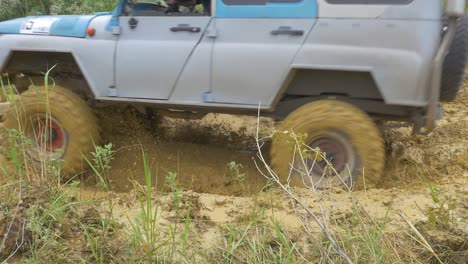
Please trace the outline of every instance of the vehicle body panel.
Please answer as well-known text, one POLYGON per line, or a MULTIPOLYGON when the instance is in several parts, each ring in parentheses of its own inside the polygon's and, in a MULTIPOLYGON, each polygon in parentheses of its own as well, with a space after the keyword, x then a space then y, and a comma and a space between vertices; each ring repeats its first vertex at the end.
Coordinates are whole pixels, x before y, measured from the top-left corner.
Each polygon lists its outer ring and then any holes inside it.
POLYGON ((25 21, 25 18, 19 18, 15 19, 6 21, 0 22, 0 34, 19 34, 20 30, 23 25, 25 21))
POLYGON ((217 19, 216 24, 218 36, 215 41, 213 53, 212 78, 213 87, 212 88, 213 102, 222 103, 232 103, 270 106, 276 94, 280 89, 289 71, 290 65, 314 24, 315 20, 311 19, 217 19), (301 31, 301 35, 294 36, 288 35, 275 35, 271 33, 281 27, 301 31))
POLYGON ((348 19, 319 19, 311 33, 292 64, 292 68, 299 69, 321 69, 371 72, 386 103, 403 105, 422 106, 426 103, 428 79, 432 59, 439 44, 441 30, 439 21, 419 21, 348 19))
MULTIPOLYGON (((138 25, 134 30, 127 26, 122 26, 122 30, 118 41, 116 55, 116 80, 117 96, 123 97, 136 98, 168 99, 186 63, 202 37, 211 17, 156 17, 137 17, 138 21, 138 25), (183 25, 201 29, 199 32, 174 32, 170 29, 183 25)), ((119 22, 123 25, 127 25, 131 17, 121 17, 119 22)), ((198 78, 207 78, 210 76, 201 76, 198 78)))
POLYGON ((115 86, 114 81, 114 54, 116 42, 116 37, 109 32, 104 30, 110 18, 109 16, 98 16, 89 24, 96 29, 96 35, 92 38, 79 38, 35 35, 27 34, 14 34, 0 35, 0 45, 5 48, 0 48, 0 69, 4 69, 12 52, 23 51, 58 52, 71 53, 75 59, 95 96, 107 96, 109 88, 115 86))
POLYGON ((440 20, 442 13, 442 6, 439 0, 382 0, 378 1, 354 0, 317 0, 319 8, 318 17, 321 18, 337 18, 360 19, 366 18, 373 19, 405 19, 418 20, 423 19, 440 20), (376 4, 371 4, 372 2, 376 2, 376 4))
POLYGON ((0 23, 0 34, 25 34, 42 35, 68 37, 77 37, 82 38, 86 37, 86 30, 93 19, 100 16, 108 16, 108 13, 101 13, 96 15, 80 16, 36 16, 21 18, 0 23))
POLYGON ((212 19, 199 43, 184 68, 180 76, 170 97, 169 101, 179 104, 184 104, 181 102, 190 103, 196 103, 198 104, 206 101, 206 95, 210 94, 212 81, 212 63, 213 47, 216 39, 210 35, 215 34, 215 20, 212 19))

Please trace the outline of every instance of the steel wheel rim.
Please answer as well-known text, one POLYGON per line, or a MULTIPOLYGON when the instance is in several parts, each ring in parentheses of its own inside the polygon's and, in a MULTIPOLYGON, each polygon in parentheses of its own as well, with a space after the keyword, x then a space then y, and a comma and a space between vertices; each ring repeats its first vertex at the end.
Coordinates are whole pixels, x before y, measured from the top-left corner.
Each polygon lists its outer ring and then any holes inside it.
POLYGON ((339 131, 330 130, 313 133, 306 142, 310 153, 313 158, 309 157, 302 161, 300 157, 296 157, 294 168, 301 175, 303 183, 307 187, 314 187, 318 189, 325 189, 343 185, 351 187, 353 183, 353 176, 359 163, 357 154, 348 137, 339 131), (317 149, 326 154, 328 162, 323 159, 316 159, 314 151, 309 149, 317 149), (332 164, 333 168, 329 167, 328 163, 332 164))
POLYGON ((28 155, 33 159, 37 161, 50 160, 59 160, 64 157, 68 143, 68 134, 59 121, 53 117, 42 114, 36 114, 31 117, 31 126, 27 135, 27 137, 31 140, 31 144, 28 149, 28 155))

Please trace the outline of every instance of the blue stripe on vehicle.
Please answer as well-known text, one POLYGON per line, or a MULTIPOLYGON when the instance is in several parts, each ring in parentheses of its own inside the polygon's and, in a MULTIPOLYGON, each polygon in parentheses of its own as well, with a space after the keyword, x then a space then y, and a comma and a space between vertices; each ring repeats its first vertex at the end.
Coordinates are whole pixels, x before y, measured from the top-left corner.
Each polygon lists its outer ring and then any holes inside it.
POLYGON ((86 36, 86 29, 88 28, 90 21, 96 16, 55 16, 61 19, 54 22, 50 28, 49 35, 54 36, 74 37, 78 37, 82 38, 86 36))
POLYGON ((316 18, 318 14, 318 8, 316 0, 304 0, 300 2, 286 2, 282 3, 274 2, 268 3, 264 5, 227 5, 221 0, 217 0, 216 13, 216 17, 221 18, 316 18))
MULTIPOLYGON (((92 19, 98 15, 92 15, 90 16, 34 16, 22 18, 6 21, 0 22, 0 34, 19 34, 25 22, 33 19, 40 18, 58 18, 51 26, 47 34, 39 34, 42 35, 58 36, 69 37, 77 37, 82 38, 86 37, 86 31, 92 19)), ((102 13, 101 15, 106 15, 106 13, 102 13)))
POLYGON ((17 19, 0 22, 0 34, 19 34, 21 28, 26 19, 27 18, 19 18, 17 19))

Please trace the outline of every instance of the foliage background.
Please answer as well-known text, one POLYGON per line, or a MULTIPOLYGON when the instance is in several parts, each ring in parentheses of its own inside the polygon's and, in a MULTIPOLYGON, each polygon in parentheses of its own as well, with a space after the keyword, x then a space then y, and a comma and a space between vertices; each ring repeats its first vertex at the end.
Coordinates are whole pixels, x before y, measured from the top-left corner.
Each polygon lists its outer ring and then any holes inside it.
POLYGON ((39 13, 46 15, 53 14, 88 14, 101 11, 112 11, 115 5, 118 0, 0 0, 0 21, 18 17, 22 17, 39 13))

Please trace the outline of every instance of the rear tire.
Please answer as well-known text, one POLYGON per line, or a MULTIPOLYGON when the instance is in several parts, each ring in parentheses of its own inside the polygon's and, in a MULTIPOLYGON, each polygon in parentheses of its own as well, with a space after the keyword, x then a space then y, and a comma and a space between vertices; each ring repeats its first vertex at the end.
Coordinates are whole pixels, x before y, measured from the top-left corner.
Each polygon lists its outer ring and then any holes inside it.
POLYGON ((440 101, 446 102, 455 100, 455 99, 459 92, 464 78, 468 48, 468 15, 465 15, 458 20, 456 33, 452 44, 444 62, 442 74, 440 97, 440 101))
POLYGON ((23 130, 25 136, 31 140, 32 144, 28 146, 26 152, 28 159, 37 164, 45 161, 62 160, 62 173, 66 180, 82 172, 88 165, 83 156, 90 160, 94 145, 100 144, 100 138, 97 120, 89 106, 77 95, 71 91, 62 87, 56 86, 46 90, 46 87, 38 87, 27 91, 21 94, 18 99, 10 108, 4 117, 4 128, 9 129, 23 130))
POLYGON ((335 100, 323 100, 304 105, 292 113, 285 119, 280 127, 280 131, 292 131, 296 134, 306 134, 304 141, 311 148, 319 147, 322 152, 328 152, 327 157, 332 155, 331 161, 339 175, 324 175, 324 167, 320 168, 321 161, 311 162, 306 165, 314 164, 314 167, 307 167, 312 177, 307 179, 306 170, 301 170, 294 166, 294 170, 290 170, 293 159, 297 161, 299 156, 287 138, 283 133, 273 138, 271 153, 273 171, 277 173, 282 183, 288 183, 292 186, 312 188, 311 179, 314 187, 319 189, 332 188, 336 186, 347 186, 351 188, 360 189, 364 187, 374 187, 379 183, 384 166, 384 142, 379 130, 369 116, 358 108, 350 104, 335 100), (365 185, 363 179, 363 174, 365 178, 365 185), (320 167, 317 172, 316 166, 320 167))

